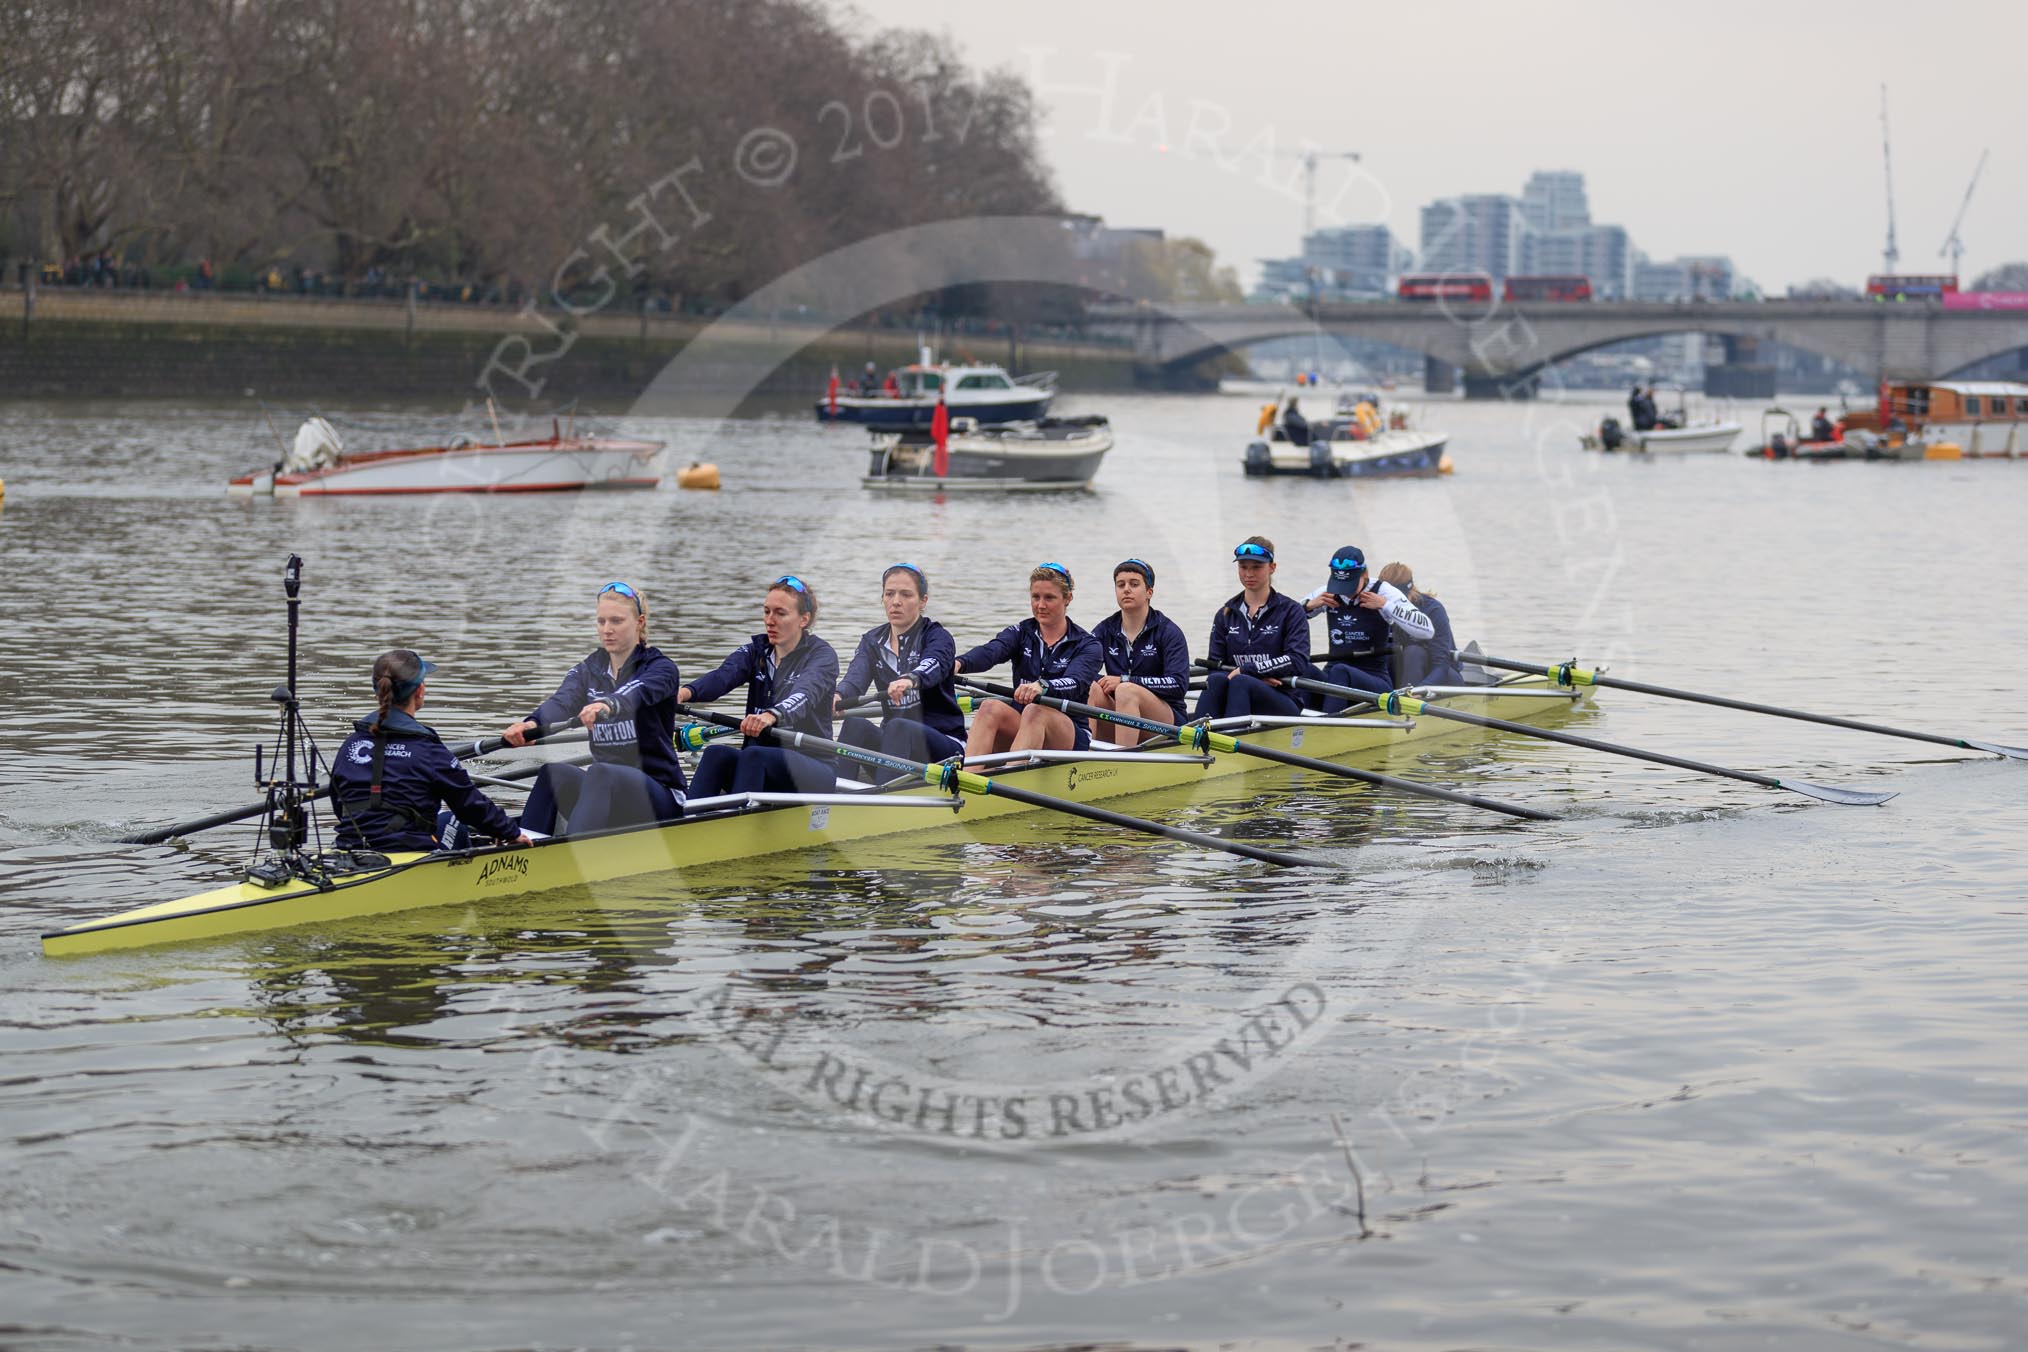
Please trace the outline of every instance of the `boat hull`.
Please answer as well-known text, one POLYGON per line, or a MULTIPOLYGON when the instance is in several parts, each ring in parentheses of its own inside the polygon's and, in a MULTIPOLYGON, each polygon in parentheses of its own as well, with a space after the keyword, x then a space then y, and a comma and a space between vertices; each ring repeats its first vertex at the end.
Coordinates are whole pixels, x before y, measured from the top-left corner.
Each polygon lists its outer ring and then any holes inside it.
MULTIPOLYGON (((1613 449, 1622 452, 1681 454, 1729 452, 1743 429, 1738 422, 1700 424, 1682 428, 1663 428, 1646 431, 1622 431, 1620 444, 1613 449)), ((1597 434, 1586 434, 1580 438, 1586 450, 1605 449, 1597 434)))
MULTIPOLYGON (((814 407, 819 423, 846 423, 885 428, 930 427, 937 404, 936 398, 890 398, 841 395, 836 401, 819 400, 814 407)), ((1054 397, 1054 391, 1024 387, 1006 391, 981 391, 971 398, 963 397, 966 392, 952 391, 947 405, 951 417, 968 417, 985 426, 1036 420, 1045 417, 1054 397)))
POLYGON ((514 493, 657 488, 662 478, 663 443, 605 438, 557 438, 550 441, 426 448, 346 457, 328 467, 306 471, 242 475, 227 486, 232 496, 306 497, 438 493, 514 493))
POLYGON ((1242 465, 1249 476, 1294 475, 1327 478, 1376 478, 1433 477, 1445 471, 1447 434, 1398 429, 1384 431, 1363 440, 1336 440, 1313 447, 1299 447, 1287 442, 1254 442, 1249 446, 1242 465))
POLYGON ((1072 490, 1088 488, 1114 441, 1108 424, 1101 419, 1017 425, 1004 430, 949 435, 946 474, 936 475, 934 447, 926 438, 891 435, 875 436, 864 487, 891 491, 1072 490))
MULTIPOLYGON (((702 816, 664 825, 450 855, 394 855, 388 868, 337 880, 327 891, 303 882, 272 889, 236 884, 77 925, 42 936, 45 955, 66 956, 335 922, 426 907, 495 905, 513 896, 926 830, 964 830, 979 822, 1027 814, 1048 818, 1048 811, 987 794, 950 800, 950 809, 882 806, 877 800, 895 795, 942 800, 935 788, 919 785, 866 793, 864 804, 770 807, 702 816)), ((1202 757, 1177 753, 1164 759, 1054 761, 997 772, 1025 789, 1082 803, 1187 786, 1249 772, 1300 773, 1245 755, 1202 757)), ((1371 718, 1269 727, 1245 735, 1250 742, 1312 756, 1377 765, 1416 755, 1426 744, 1487 736, 1480 730, 1444 720, 1371 718)), ((1553 686, 1543 678, 1522 678, 1500 686, 1432 692, 1459 709, 1514 721, 1560 715, 1588 697, 1588 690, 1553 686)))

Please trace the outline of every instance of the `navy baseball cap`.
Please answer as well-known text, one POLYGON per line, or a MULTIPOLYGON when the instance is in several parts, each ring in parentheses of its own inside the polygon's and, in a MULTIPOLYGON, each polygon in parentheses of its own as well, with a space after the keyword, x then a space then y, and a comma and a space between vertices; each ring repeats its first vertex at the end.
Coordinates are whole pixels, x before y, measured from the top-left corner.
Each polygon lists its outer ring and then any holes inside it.
POLYGON ((1335 550, 1331 559, 1331 570, 1325 591, 1347 599, 1355 597, 1359 591, 1359 578, 1366 568, 1363 551, 1356 546, 1348 545, 1335 550))

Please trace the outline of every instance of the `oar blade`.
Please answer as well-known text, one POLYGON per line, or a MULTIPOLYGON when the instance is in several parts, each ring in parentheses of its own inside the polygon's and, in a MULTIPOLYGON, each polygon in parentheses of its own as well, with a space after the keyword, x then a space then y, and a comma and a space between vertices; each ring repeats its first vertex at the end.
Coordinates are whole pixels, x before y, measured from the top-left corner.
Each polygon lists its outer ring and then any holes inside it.
POLYGON ((1807 781, 1782 779, 1775 782, 1782 788, 1826 802, 1843 805, 1871 806, 1880 805, 1897 796, 1899 791, 1865 791, 1812 783, 1807 781))
POLYGON ((1992 743, 1967 738, 1961 740, 1963 746, 2007 759, 2028 760, 2028 749, 1992 743))

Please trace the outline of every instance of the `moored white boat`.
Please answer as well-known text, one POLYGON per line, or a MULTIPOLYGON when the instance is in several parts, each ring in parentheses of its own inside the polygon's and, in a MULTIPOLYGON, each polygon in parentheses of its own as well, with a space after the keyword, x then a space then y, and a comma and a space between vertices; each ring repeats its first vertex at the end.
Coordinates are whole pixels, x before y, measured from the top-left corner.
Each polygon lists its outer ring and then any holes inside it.
POLYGON ((815 402, 817 421, 828 423, 855 423, 884 428, 929 427, 941 398, 953 418, 967 417, 984 426, 1043 419, 1055 395, 1056 373, 1048 371, 1013 377, 1002 367, 991 363, 942 364, 930 362, 926 353, 924 360, 889 373, 894 392, 864 394, 840 390, 815 402))
POLYGON ((661 483, 664 442, 568 434, 554 428, 550 439, 481 444, 462 437, 446 445, 348 454, 327 421, 315 417, 304 424, 287 459, 273 469, 241 475, 227 484, 230 496, 302 497, 434 493, 510 493, 655 488, 661 483))
POLYGON ((928 431, 874 433, 865 487, 888 491, 1065 490, 1087 489, 1114 441, 1108 420, 1100 415, 1072 418, 1052 418, 997 427, 969 426, 969 420, 955 419, 947 441, 948 456, 945 474, 937 475, 934 441, 928 431))

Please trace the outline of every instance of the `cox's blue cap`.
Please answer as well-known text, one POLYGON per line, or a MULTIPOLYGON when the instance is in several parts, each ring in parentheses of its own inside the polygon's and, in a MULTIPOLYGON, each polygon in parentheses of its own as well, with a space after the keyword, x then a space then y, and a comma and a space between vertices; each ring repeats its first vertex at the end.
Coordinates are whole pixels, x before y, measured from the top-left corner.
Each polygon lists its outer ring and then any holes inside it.
POLYGON ((1358 576, 1367 569, 1362 549, 1347 544, 1334 552, 1330 562, 1331 571, 1325 590, 1348 600, 1358 594, 1358 576))

